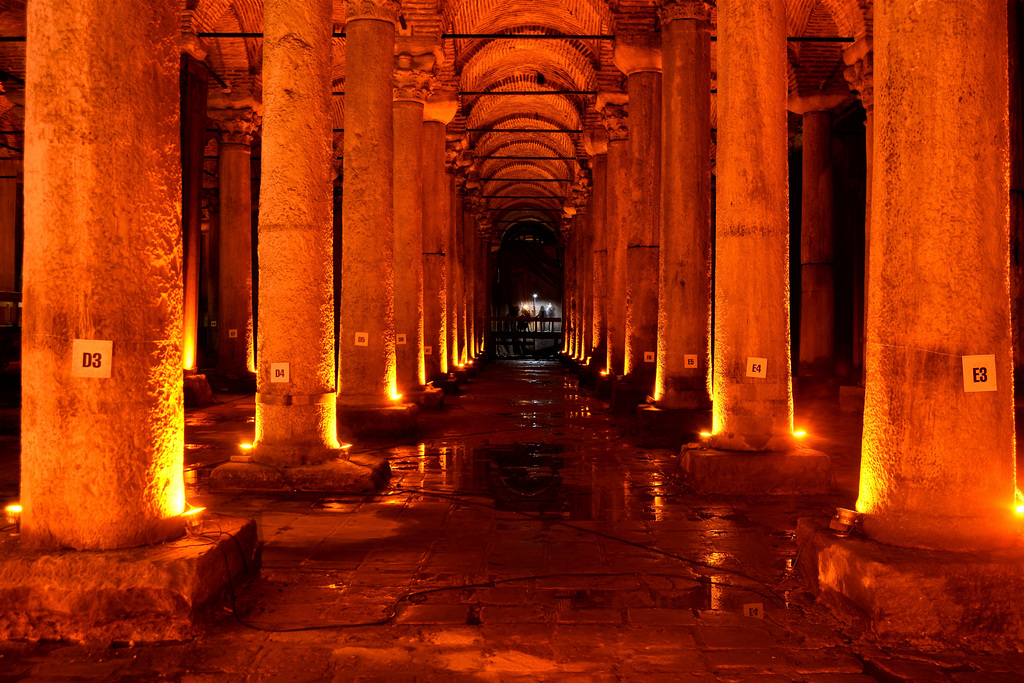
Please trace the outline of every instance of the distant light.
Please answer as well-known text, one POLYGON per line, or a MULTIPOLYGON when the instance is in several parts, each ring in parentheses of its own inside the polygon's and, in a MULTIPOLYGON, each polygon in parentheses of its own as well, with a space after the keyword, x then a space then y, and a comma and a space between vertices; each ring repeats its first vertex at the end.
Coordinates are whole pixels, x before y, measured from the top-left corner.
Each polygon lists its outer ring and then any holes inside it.
POLYGON ((191 532, 197 531, 201 528, 206 508, 204 506, 199 508, 193 508, 185 512, 181 515, 185 522, 187 529, 191 532))
POLYGON ((251 450, 254 446, 250 443, 243 443, 238 446, 243 450, 251 450))
POLYGON ((350 443, 340 444, 340 449, 344 450, 352 448, 353 444, 350 443))
POLYGON ((714 435, 710 432, 703 432, 705 431, 699 432, 699 434, 702 438, 709 438, 714 435))
POLYGON ((599 375, 606 376, 608 375, 608 371, 606 370, 601 370, 599 375))
POLYGON ((1024 504, 1022 504, 1016 506, 1016 513, 1020 515, 1024 515, 1024 504))
POLYGON ((798 430, 793 433, 794 437, 800 438, 801 437, 806 436, 807 432, 804 430, 798 430))
POLYGON ((22 512, 22 506, 18 503, 13 504, 10 504, 5 507, 6 519, 6 523, 9 525, 14 525, 20 533, 20 519, 22 512))
POLYGON ((402 398, 402 394, 401 393, 393 392, 391 398, 391 400, 396 401, 402 398))
POLYGON ((10 513, 17 514, 21 514, 23 510, 22 506, 19 504, 11 504, 5 507, 5 512, 10 513))
POLYGON ((539 296, 535 293, 533 295, 534 300, 535 299, 539 296))

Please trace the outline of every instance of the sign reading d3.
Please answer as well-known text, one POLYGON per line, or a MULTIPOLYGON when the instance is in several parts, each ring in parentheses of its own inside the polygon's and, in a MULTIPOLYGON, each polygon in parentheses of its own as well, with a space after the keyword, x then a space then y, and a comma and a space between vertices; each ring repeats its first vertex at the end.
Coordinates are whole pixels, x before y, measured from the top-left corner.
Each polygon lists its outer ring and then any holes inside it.
POLYGON ((111 377, 112 349, 112 341, 83 340, 74 339, 72 345, 72 377, 107 378, 111 377))
POLYGON ((980 392, 997 391, 995 354, 962 356, 962 364, 964 388, 964 392, 980 392))

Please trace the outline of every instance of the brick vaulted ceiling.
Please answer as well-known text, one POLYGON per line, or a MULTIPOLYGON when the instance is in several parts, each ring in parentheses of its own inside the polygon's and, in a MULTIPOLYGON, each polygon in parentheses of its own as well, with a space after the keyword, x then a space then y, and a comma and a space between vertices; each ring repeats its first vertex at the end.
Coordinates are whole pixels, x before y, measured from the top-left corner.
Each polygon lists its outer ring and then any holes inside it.
MULTIPOLYGON (((445 54, 438 73, 438 87, 459 91, 459 112, 449 127, 449 139, 464 147, 470 180, 512 178, 524 180, 492 181, 484 184, 485 204, 495 222, 533 215, 556 224, 563 210, 588 182, 589 168, 581 131, 600 125, 593 92, 625 90, 624 78, 612 64, 612 37, 618 33, 660 30, 656 0, 407 0, 403 3, 404 33, 435 37, 445 54), (511 91, 568 91, 557 95, 488 95, 472 94, 511 91), (512 39, 470 37, 482 34, 512 34, 523 37, 512 39), (505 159, 493 157, 554 157, 550 159, 505 159), (518 199, 524 196, 551 199, 518 199)), ((205 62, 215 76, 210 87, 215 100, 261 101, 262 39, 258 37, 210 37, 202 38, 207 50, 205 62)), ((787 0, 788 30, 791 37, 871 36, 871 0, 787 0)), ((182 0, 182 33, 262 33, 263 0, 182 0)), ((24 96, 25 42, 16 40, 0 41, 0 156, 17 156, 24 139, 14 131, 22 130, 24 96)), ((790 90, 801 94, 843 83, 842 42, 789 42, 790 90)), ((0 0, 0 38, 25 36, 25 0, 0 0)), ((334 39, 334 91, 344 91, 344 37, 334 39)), ((344 96, 333 99, 332 129, 344 129, 344 96)), ((345 1, 334 0, 335 32, 345 31, 345 1)), ((791 134, 799 130, 799 119, 791 115, 791 134)), ((716 127, 714 93, 712 97, 712 127, 716 127)), ((715 48, 712 42, 712 72, 715 79, 715 48)), ((335 134, 335 145, 340 150, 342 133, 335 134)), ((712 11, 712 35, 718 17, 712 11)))

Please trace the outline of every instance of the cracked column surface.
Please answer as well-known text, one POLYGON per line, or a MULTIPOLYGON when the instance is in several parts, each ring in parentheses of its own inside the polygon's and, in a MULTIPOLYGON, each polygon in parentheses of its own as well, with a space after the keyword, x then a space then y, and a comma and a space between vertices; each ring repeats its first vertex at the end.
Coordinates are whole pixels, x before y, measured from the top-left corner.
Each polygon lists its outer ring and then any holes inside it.
POLYGON ((584 140, 587 152, 592 158, 592 166, 593 190, 591 198, 590 223, 592 231, 592 271, 593 275, 592 286, 593 317, 592 322, 592 347, 588 354, 606 350, 607 320, 606 316, 607 296, 606 286, 607 274, 607 255, 606 212, 608 187, 607 182, 607 168, 608 134, 603 128, 595 128, 587 131, 584 140))
POLYGON ((660 247, 657 369, 655 396, 657 407, 671 409, 707 409, 712 405, 708 386, 711 310, 710 135, 710 93, 711 86, 709 4, 700 0, 673 0, 662 5, 663 92, 662 223, 660 247))
POLYGON ((177 3, 146 0, 79 4, 58 0, 36 0, 28 6, 25 150, 25 217, 21 488, 23 547, 104 550, 161 542, 181 533, 183 507, 182 263, 180 138, 179 119, 180 17, 177 3), (109 348, 74 349, 74 339, 113 343, 109 348), (72 376, 82 370, 95 376, 72 376))
POLYGON ((217 318, 217 361, 216 372, 219 376, 237 378, 250 377, 255 368, 253 353, 252 278, 252 234, 251 143, 259 122, 251 111, 223 111, 213 117, 220 132, 219 157, 219 193, 220 207, 218 309, 217 318))
POLYGON ((265 5, 264 54, 264 98, 259 235, 259 309, 256 435, 252 456, 254 461, 281 466, 319 463, 337 455, 334 367, 332 179, 330 114, 332 6, 330 0, 268 0, 265 5))
POLYGON ((394 316, 393 141, 392 105, 393 101, 394 27, 400 5, 389 0, 348 1, 346 6, 344 180, 341 330, 339 344, 339 404, 354 407, 382 407, 392 404, 397 395, 394 316))
POLYGON ((446 125, 453 119, 457 110, 457 101, 452 91, 434 93, 424 105, 423 140, 423 247, 422 251, 424 288, 424 356, 427 380, 444 378, 448 373, 446 323, 447 301, 445 264, 447 245, 447 221, 445 215, 447 204, 443 199, 447 186, 445 138, 446 125))
POLYGON ((983 549, 1014 542, 1014 406, 1009 302, 1007 60, 1006 7, 993 2, 967 6, 952 0, 935 0, 923 14, 917 1, 892 0, 876 7, 874 49, 876 162, 874 175, 868 318, 867 374, 858 511, 865 513, 864 530, 872 539, 896 545, 961 550, 983 549), (990 365, 964 357, 991 354, 990 365))
POLYGON ((789 328, 787 102, 786 19, 784 0, 724 0, 718 7, 718 181, 715 301, 714 395, 712 447, 729 450, 781 450, 793 447, 789 328))
POLYGON ((613 377, 622 373, 624 368, 626 299, 625 293, 627 212, 630 163, 627 122, 628 113, 625 93, 602 93, 598 97, 602 117, 609 136, 607 159, 606 242, 607 251, 606 290, 607 341, 606 368, 609 376, 613 377))
POLYGON ((423 351, 424 324, 423 317, 424 298, 423 259, 423 132, 424 102, 428 94, 435 59, 430 45, 416 46, 404 42, 396 49, 394 81, 393 127, 396 144, 394 158, 394 259, 402 267, 395 269, 395 303, 396 369, 398 390, 403 393, 422 389, 426 381, 423 351))
POLYGON ((626 271, 625 352, 624 374, 631 383, 653 391, 656 364, 645 359, 645 354, 656 353, 658 317, 658 279, 652 275, 658 271, 660 230, 662 93, 661 74, 661 40, 658 34, 625 34, 616 37, 614 57, 616 67, 625 74, 631 115, 628 120, 631 166, 627 181, 626 271))

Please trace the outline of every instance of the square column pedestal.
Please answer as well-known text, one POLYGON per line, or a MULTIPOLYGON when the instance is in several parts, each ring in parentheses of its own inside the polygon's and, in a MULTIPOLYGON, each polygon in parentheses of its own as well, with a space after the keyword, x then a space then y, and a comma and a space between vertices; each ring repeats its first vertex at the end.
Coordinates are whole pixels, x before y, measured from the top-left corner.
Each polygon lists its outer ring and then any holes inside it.
POLYGON ((653 387, 653 380, 647 385, 635 383, 626 378, 619 377, 612 385, 609 402, 612 412, 633 414, 639 405, 646 403, 648 395, 652 393, 653 387))
POLYGON ((691 450, 685 445, 680 453, 681 467, 694 491, 701 494, 742 495, 825 495, 829 493, 832 480, 832 465, 828 455, 808 448, 797 448, 787 451, 752 452, 748 451, 729 451, 700 448, 691 450))
POLYGON ((1017 650, 1024 642, 1024 548, 985 552, 951 552, 904 548, 878 543, 857 534, 839 538, 829 528, 829 518, 798 519, 797 540, 799 549, 798 570, 834 610, 865 622, 880 637, 919 646, 966 647, 989 651, 1017 650))
POLYGON ((416 390, 406 390, 403 394, 403 398, 409 402, 425 409, 439 409, 443 408, 444 400, 444 391, 440 388, 434 386, 432 382, 420 389, 416 390))
POLYGON ((234 590, 260 570, 260 554, 255 521, 248 519, 216 516, 205 521, 198 538, 188 537, 158 545, 107 551, 22 551, 15 535, 0 541, 0 639, 92 641, 106 643, 114 641, 154 642, 187 640, 198 633, 208 610, 228 588, 229 582, 234 590))
POLYGON ((390 467, 386 459, 377 456, 357 453, 347 457, 316 464, 277 467, 252 461, 249 455, 232 456, 231 461, 215 468, 210 475, 211 490, 215 492, 249 491, 260 492, 290 492, 357 493, 377 490, 386 486, 391 474, 390 467))
POLYGON ((647 448, 679 448, 682 444, 698 441, 700 432, 709 430, 712 424, 712 411, 708 409, 664 409, 648 404, 636 406, 638 434, 638 445, 647 448))
POLYGON ((352 437, 394 437, 411 435, 416 432, 419 407, 413 403, 398 403, 393 405, 379 406, 346 405, 338 404, 337 411, 338 434, 341 438, 352 437))

